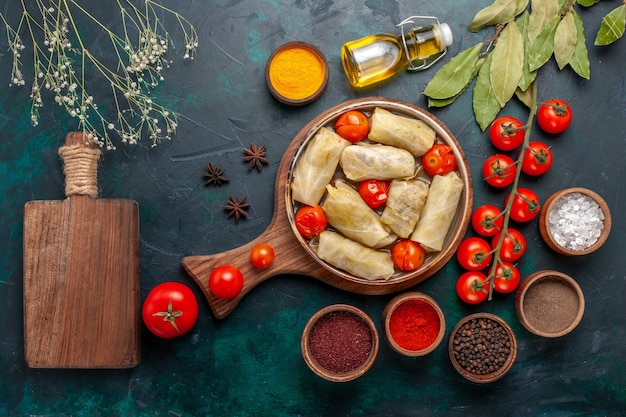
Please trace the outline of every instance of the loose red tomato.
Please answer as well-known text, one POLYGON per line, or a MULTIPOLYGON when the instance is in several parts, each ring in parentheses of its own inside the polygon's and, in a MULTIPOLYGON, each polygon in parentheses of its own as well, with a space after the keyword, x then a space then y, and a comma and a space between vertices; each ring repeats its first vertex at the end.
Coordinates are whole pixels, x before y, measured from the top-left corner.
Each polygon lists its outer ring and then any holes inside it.
POLYGON ((219 298, 227 299, 231 299, 239 295, 243 287, 243 275, 239 269, 230 265, 221 265, 214 268, 209 275, 209 288, 212 294, 219 298))
POLYGON ((390 183, 382 180, 367 180, 359 183, 357 188, 358 192, 369 207, 375 209, 383 205, 387 200, 390 183))
POLYGON ((503 151, 510 151, 516 149, 521 146, 524 140, 525 130, 521 121, 515 117, 509 116, 503 116, 498 118, 491 124, 489 132, 490 140, 494 147, 503 151))
POLYGON ((457 166, 457 162, 453 150, 449 145, 441 144, 435 144, 422 156, 421 161, 425 172, 430 176, 439 175, 444 175, 455 170, 457 166))
MULTIPOLYGON (((526 240, 522 233, 516 229, 508 228, 502 240, 499 252, 499 256, 502 261, 509 262, 515 262, 520 259, 525 252, 526 248, 526 240)), ((501 232, 494 236, 491 243, 494 250, 496 250, 503 232, 501 232)))
POLYGON ((572 119, 572 112, 570 106, 565 101, 557 99, 551 99, 541 104, 537 112, 537 122, 541 129, 548 133, 555 134, 561 133, 569 127, 572 119))
POLYGON ((357 110, 350 110, 340 115, 335 124, 335 132, 345 139, 352 142, 357 142, 365 138, 369 132, 369 120, 365 114, 357 110))
POLYGON ((273 248, 270 244, 260 243, 262 244, 257 244, 251 249, 250 256, 250 260, 253 265, 258 268, 266 268, 270 266, 273 262, 275 257, 275 253, 273 248))
POLYGON ((515 162, 510 156, 499 154, 494 154, 486 159, 483 165, 482 172, 484 180, 490 185, 494 187, 501 188, 509 186, 512 184, 515 178, 515 162))
POLYGON ((504 221, 504 217, 500 209, 493 205, 486 204, 479 207, 472 213, 471 222, 473 228, 479 235, 487 237, 495 235, 502 229, 504 221))
POLYGON ((518 286, 521 279, 521 275, 518 269, 514 264, 507 262, 500 262, 496 267, 494 275, 494 290, 500 293, 507 294, 513 292, 518 286))
POLYGON ((295 215, 295 219, 294 219, 296 227, 302 236, 307 239, 311 239, 326 229, 328 223, 325 213, 320 205, 313 206, 303 206, 298 209, 295 215))
POLYGON ((197 321, 198 313, 198 306, 196 298, 191 289, 182 283, 174 282, 164 282, 154 287, 147 296, 143 304, 142 311, 142 318, 147 328, 155 335, 162 338, 172 338, 183 335, 191 330, 197 321))
POLYGON ((470 237, 463 240, 459 246, 456 253, 457 259, 459 263, 465 270, 476 271, 484 269, 488 266, 492 258, 492 249, 488 242, 481 238, 477 237, 470 237))
POLYGON ((545 174, 551 167, 553 158, 551 148, 542 142, 533 141, 529 143, 529 148, 524 153, 522 160, 522 170, 525 174, 533 176, 539 176, 545 174))
POLYGON ((457 294, 462 301, 469 304, 477 304, 485 300, 489 293, 489 283, 484 273, 477 271, 467 271, 458 278, 455 286, 457 294))
POLYGON ((426 257, 426 251, 417 243, 408 239, 403 239, 394 245, 391 252, 392 259, 395 265, 400 269, 404 271, 414 271, 424 264, 426 257))
MULTIPOLYGON (((540 202, 539 198, 535 192, 527 188, 520 188, 515 191, 510 210, 510 218, 515 221, 520 222, 528 222, 534 219, 539 214, 540 208, 540 202)), ((511 194, 509 194, 505 200, 505 206, 508 205, 511 194)))

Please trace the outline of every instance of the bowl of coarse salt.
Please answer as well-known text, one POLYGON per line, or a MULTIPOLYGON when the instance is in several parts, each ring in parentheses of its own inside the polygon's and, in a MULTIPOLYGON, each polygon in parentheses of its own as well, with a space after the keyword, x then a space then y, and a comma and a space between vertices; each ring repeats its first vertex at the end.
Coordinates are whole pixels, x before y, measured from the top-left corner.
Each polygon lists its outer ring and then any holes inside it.
POLYGON ((549 247, 560 254, 571 256, 584 255, 593 252, 602 246, 607 239, 611 228, 611 214, 608 206, 602 197, 593 191, 580 187, 575 187, 562 190, 555 193, 547 199, 543 206, 539 221, 539 225, 541 236, 549 247))

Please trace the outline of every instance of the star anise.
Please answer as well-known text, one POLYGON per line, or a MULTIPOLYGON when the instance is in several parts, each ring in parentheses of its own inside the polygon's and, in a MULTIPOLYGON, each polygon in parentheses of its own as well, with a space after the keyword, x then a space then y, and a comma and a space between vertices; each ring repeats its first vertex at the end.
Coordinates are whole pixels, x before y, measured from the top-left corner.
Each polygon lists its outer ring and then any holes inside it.
POLYGON ((265 145, 258 147, 254 142, 250 144, 250 149, 242 148, 246 156, 244 156, 243 161, 248 163, 248 170, 250 171, 256 167, 258 171, 262 171, 263 166, 261 165, 269 163, 269 159, 266 158, 267 150, 265 145))
POLYGON ((216 186, 221 186, 223 182, 227 182, 230 180, 224 175, 224 171, 219 164, 215 167, 210 163, 208 163, 208 170, 204 173, 205 181, 205 185, 207 186, 211 185, 216 186))
POLYGON ((242 217, 247 218, 248 216, 247 210, 251 207, 251 204, 247 203, 246 202, 247 197, 245 196, 238 200, 234 195, 230 195, 230 198, 227 204, 223 206, 224 210, 229 211, 228 218, 235 216, 234 217, 237 224, 242 217))

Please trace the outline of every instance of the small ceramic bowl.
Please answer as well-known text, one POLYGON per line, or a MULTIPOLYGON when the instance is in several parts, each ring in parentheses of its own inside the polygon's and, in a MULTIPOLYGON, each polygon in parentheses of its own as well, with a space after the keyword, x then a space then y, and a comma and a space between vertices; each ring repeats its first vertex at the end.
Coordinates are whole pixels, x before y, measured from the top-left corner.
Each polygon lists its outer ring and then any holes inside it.
POLYGON ((294 106, 302 106, 317 100, 326 89, 329 75, 328 64, 325 56, 319 48, 312 44, 300 41, 292 41, 284 44, 275 49, 267 60, 265 71, 266 83, 271 94, 282 103, 294 106))
POLYGON ((312 371, 319 376, 331 382, 347 382, 355 379, 366 373, 373 365, 377 356, 379 348, 379 338, 377 329, 371 318, 364 312, 356 307, 344 304, 334 304, 321 309, 312 316, 306 324, 301 337, 301 350, 305 362, 312 371))
POLYGON ((600 195, 586 188, 575 187, 562 190, 549 197, 544 204, 539 219, 539 225, 541 236, 549 247, 557 253, 570 256, 585 255, 595 251, 602 246, 609 236, 612 221, 608 205, 600 195), (583 208, 579 207, 576 211, 570 212, 575 203, 569 201, 578 194, 583 203, 591 204, 590 213, 582 214, 583 208), (592 228, 602 228, 597 238, 590 239, 578 236, 583 227, 592 228), (565 220, 561 214, 566 213, 572 216, 573 220, 565 220), (600 215, 596 217, 594 212, 600 215), (601 215, 597 210, 601 210, 601 215), (565 208, 564 205, 570 208, 565 208))
POLYGON ((465 378, 470 381, 483 384, 493 382, 503 377, 511 368, 517 356, 517 344, 515 336, 511 328, 501 317, 488 313, 475 313, 461 319, 453 328, 450 334, 448 347, 450 359, 455 369, 465 378), (487 353, 491 357, 495 357, 495 361, 491 361, 485 357, 487 353), (485 345, 485 341, 491 342, 485 345), (484 359, 476 360, 484 356, 484 359))
POLYGON ((440 307, 432 297, 419 292, 408 292, 394 297, 386 306, 382 314, 385 339, 390 347, 396 352, 406 356, 414 357, 427 355, 437 348, 443 339, 446 327, 444 314, 440 307))
POLYGON ((515 300, 515 307, 516 313, 521 323, 527 330, 536 335, 548 338, 554 338, 563 336, 571 332, 580 322, 584 314, 585 304, 584 296, 580 287, 573 278, 561 272, 550 270, 542 270, 532 274, 522 282, 516 293, 515 300))

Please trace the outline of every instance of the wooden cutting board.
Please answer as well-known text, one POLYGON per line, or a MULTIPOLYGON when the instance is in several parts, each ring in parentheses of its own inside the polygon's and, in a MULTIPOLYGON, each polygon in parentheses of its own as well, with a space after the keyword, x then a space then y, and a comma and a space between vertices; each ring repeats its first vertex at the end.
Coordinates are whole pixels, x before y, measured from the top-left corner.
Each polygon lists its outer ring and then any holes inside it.
POLYGON ((138 204, 133 200, 97 198, 97 169, 100 152, 93 144, 88 144, 82 132, 72 132, 67 135, 65 145, 58 150, 64 161, 66 199, 58 201, 33 201, 26 203, 24 211, 24 330, 25 356, 28 366, 35 368, 130 368, 139 364, 140 356, 139 222, 138 204))

